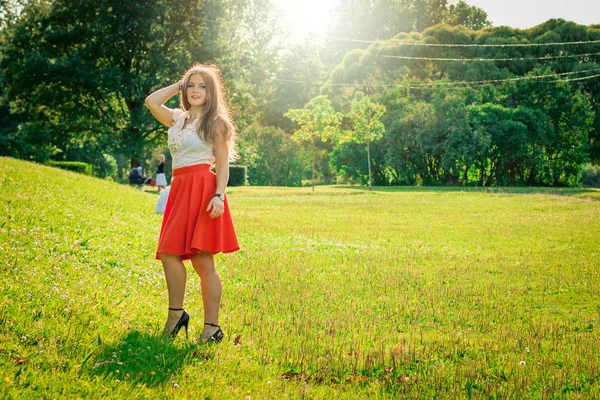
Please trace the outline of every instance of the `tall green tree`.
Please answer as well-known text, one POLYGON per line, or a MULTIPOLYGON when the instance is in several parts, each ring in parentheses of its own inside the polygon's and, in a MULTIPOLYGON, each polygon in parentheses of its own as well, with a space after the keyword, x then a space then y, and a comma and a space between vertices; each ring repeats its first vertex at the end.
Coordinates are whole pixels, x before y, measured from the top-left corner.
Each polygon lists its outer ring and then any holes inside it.
POLYGON ((366 146, 369 179, 368 181, 370 191, 372 187, 371 160, 371 152, 370 154, 371 143, 381 138, 385 131, 385 127, 381 120, 386 111, 385 106, 371 101, 370 97, 365 96, 360 100, 355 100, 352 104, 352 108, 348 115, 349 119, 351 120, 352 126, 349 137, 344 139, 366 146))
POLYGON ((340 127, 341 126, 342 114, 335 111, 329 99, 325 96, 318 96, 309 101, 303 109, 291 109, 283 115, 298 124, 299 128, 294 131, 292 138, 306 148, 311 155, 312 189, 314 192, 315 166, 318 146, 320 142, 335 141, 339 139, 341 134, 340 127))
MULTIPOLYGON (((103 153, 123 154, 129 160, 139 159, 149 152, 151 146, 165 144, 165 130, 150 114, 144 104, 144 98, 154 90, 180 78, 183 71, 196 61, 217 63, 222 68, 237 126, 242 129, 257 119, 262 98, 268 98, 264 90, 272 62, 269 40, 273 33, 273 24, 264 23, 272 6, 270 0, 253 1, 247 0, 135 0, 124 2, 113 0, 90 1, 43 0, 27 3, 18 17, 7 25, 1 52, 0 78, 11 113, 26 115, 26 120, 18 126, 32 138, 43 137, 54 148, 54 158, 74 158, 94 163, 103 158, 103 153)), ((49 157, 46 152, 39 157, 49 157)), ((178 106, 174 99, 171 106, 178 106)))
POLYGON ((320 54, 324 49, 316 43, 309 41, 305 43, 290 45, 278 53, 276 76, 272 94, 268 98, 268 104, 265 108, 265 112, 263 116, 263 123, 276 126, 289 132, 293 131, 294 123, 282 115, 291 108, 301 108, 313 98, 319 95, 319 83, 327 79, 328 71, 320 59, 320 54))
POLYGON ((122 2, 111 0, 85 0, 74 2, 63 0, 28 2, 16 23, 7 28, 10 41, 3 49, 3 56, 0 68, 5 78, 6 94, 17 112, 23 112, 32 119, 26 123, 32 129, 38 124, 52 135, 52 141, 64 152, 68 152, 74 138, 94 138, 109 150, 126 153, 131 159, 139 156, 147 142, 155 136, 158 128, 144 106, 144 98, 158 82, 175 81, 187 62, 185 51, 201 47, 200 32, 205 15, 194 0, 155 1, 141 0, 122 2))

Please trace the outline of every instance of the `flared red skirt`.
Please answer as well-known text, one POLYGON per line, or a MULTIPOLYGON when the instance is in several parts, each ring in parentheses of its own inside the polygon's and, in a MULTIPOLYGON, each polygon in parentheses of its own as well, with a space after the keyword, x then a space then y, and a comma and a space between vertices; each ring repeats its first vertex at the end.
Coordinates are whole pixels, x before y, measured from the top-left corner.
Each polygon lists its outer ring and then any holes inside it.
POLYGON ((228 253, 236 251, 239 247, 227 200, 224 205, 224 212, 221 216, 214 219, 210 217, 210 212, 206 210, 216 191, 216 175, 210 169, 209 164, 199 164, 190 166, 174 169, 171 187, 163 218, 156 258, 159 259, 159 253, 179 255, 182 260, 189 260, 193 255, 204 251, 216 254, 221 252, 228 253))

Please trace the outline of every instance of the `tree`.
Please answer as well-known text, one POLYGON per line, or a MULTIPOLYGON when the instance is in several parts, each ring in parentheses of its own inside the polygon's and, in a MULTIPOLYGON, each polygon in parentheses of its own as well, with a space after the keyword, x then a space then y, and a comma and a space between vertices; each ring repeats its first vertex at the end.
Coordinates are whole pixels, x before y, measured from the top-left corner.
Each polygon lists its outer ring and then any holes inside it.
POLYGON ((277 78, 272 95, 268 97, 269 104, 263 117, 263 124, 276 126, 289 132, 294 129, 294 122, 284 117, 284 113, 291 108, 301 108, 313 98, 319 95, 319 86, 314 83, 326 80, 327 76, 325 67, 319 59, 320 47, 314 43, 308 43, 291 45, 279 54, 277 72, 277 78))
POLYGON ((369 176, 369 190, 371 190, 372 183, 370 147, 372 142, 381 138, 385 131, 385 127, 381 120, 386 111, 385 106, 377 103, 371 102, 370 97, 365 96, 360 100, 353 101, 351 110, 348 116, 352 123, 352 130, 349 137, 344 139, 360 144, 366 145, 369 176))
POLYGON ((271 127, 263 127, 255 123, 247 128, 240 136, 240 152, 248 169, 248 181, 251 185, 264 186, 300 186, 302 178, 305 162, 300 146, 297 142, 292 140, 290 135, 281 130, 271 127))
POLYGON ((487 12, 475 6, 470 6, 461 0, 455 5, 450 5, 448 9, 448 14, 444 22, 445 22, 451 25, 463 25, 472 30, 479 30, 492 25, 488 18, 487 12))
POLYGON ((317 149, 319 141, 334 141, 338 140, 341 134, 340 129, 342 114, 335 111, 329 99, 325 96, 318 96, 309 101, 303 109, 291 109, 283 115, 296 122, 299 126, 292 136, 293 140, 297 141, 307 148, 311 155, 312 189, 314 192, 315 165, 317 153, 317 149))
MULTIPOLYGON (((152 91, 178 80, 185 69, 195 61, 217 63, 223 71, 237 127, 241 130, 259 117, 258 98, 268 98, 263 90, 265 80, 269 77, 271 60, 265 51, 275 25, 263 23, 272 5, 269 0, 133 0, 125 2, 113 0, 83 0, 75 2, 64 0, 42 0, 27 3, 18 17, 11 20, 2 33, 0 71, 0 83, 12 113, 27 116, 27 120, 20 125, 32 138, 43 137, 58 151, 53 155, 60 158, 85 157, 88 163, 103 158, 103 153, 122 154, 118 159, 138 160, 150 152, 150 146, 165 144, 165 128, 155 120, 144 105, 144 98, 152 91), (252 41, 252 47, 243 45, 252 41)), ((170 106, 177 107, 174 99, 170 106)))
POLYGON ((26 123, 33 129, 35 124, 40 124, 53 135, 53 141, 64 153, 68 152, 73 139, 94 137, 100 141, 105 149, 125 153, 133 159, 139 157, 147 142, 155 136, 159 127, 144 107, 144 99, 157 84, 177 80, 185 61, 185 47, 200 47, 194 27, 202 26, 203 15, 195 0, 156 1, 138 0, 123 2, 112 0, 85 0, 79 1, 55 0, 28 3, 15 23, 7 28, 10 41, 3 49, 3 57, 0 68, 5 78, 6 94, 16 110, 23 112, 32 118, 26 123))

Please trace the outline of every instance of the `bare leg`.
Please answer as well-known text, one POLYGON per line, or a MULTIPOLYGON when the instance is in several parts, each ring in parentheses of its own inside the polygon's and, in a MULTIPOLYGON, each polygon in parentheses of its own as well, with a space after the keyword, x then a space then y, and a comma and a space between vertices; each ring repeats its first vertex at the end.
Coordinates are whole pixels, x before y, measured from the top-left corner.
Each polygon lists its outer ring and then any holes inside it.
MULTIPOLYGON (((203 252, 191 257, 192 264, 195 270, 201 279, 202 295, 204 307, 204 322, 218 324, 219 310, 222 291, 222 286, 220 278, 216 270, 212 253, 208 252, 203 252)), ((201 340, 206 340, 214 334, 219 329, 216 327, 205 325, 201 336, 201 340)))
MULTIPOLYGON (((179 255, 165 254, 159 254, 163 267, 167 283, 169 298, 169 308, 183 308, 183 303, 185 294, 186 278, 187 275, 185 267, 179 255)), ((163 331, 163 334, 168 334, 173 331, 183 312, 184 311, 173 311, 169 310, 168 318, 163 331)))

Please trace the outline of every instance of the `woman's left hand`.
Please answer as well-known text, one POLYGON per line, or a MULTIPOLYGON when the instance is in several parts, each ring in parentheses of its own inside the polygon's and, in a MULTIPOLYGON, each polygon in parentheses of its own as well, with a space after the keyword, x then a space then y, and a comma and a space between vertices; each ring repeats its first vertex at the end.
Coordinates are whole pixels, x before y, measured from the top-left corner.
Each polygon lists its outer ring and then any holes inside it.
POLYGON ((214 219, 215 218, 220 217, 224 212, 224 203, 221 199, 217 197, 213 197, 208 206, 206 210, 207 211, 211 211, 210 213, 210 217, 214 219))

